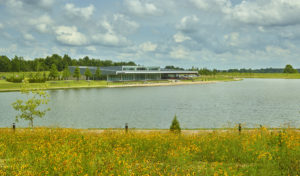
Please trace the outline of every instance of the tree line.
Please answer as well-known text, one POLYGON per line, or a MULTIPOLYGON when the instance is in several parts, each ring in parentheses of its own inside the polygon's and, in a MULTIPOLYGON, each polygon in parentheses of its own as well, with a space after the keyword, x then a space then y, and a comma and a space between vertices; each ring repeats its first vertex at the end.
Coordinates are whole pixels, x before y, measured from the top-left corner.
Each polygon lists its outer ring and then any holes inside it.
POLYGON ((254 69, 248 68, 250 69, 241 68, 243 69, 236 69, 220 70, 214 69, 212 70, 205 68, 200 69, 196 68, 200 75, 215 75, 219 72, 224 73, 296 73, 300 72, 300 69, 294 69, 292 65, 288 64, 284 67, 286 68, 268 68, 254 69))
POLYGON ((110 60, 91 59, 87 56, 77 59, 72 58, 66 54, 63 56, 61 56, 57 54, 52 54, 54 55, 48 56, 45 58, 36 58, 33 60, 26 60, 22 57, 16 56, 10 59, 10 58, 4 55, 0 57, 0 72, 24 72, 37 71, 35 72, 44 71, 50 71, 53 64, 55 65, 58 71, 62 71, 69 66, 94 66, 98 67, 115 66, 119 66, 124 65, 133 66, 137 65, 135 63, 131 61, 127 62, 114 62, 110 60))

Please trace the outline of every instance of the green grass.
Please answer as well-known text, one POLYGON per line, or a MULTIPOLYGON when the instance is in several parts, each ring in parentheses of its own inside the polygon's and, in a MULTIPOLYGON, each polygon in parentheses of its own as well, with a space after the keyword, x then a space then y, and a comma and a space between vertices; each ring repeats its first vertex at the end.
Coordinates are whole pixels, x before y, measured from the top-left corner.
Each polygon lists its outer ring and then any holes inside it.
POLYGON ((132 131, 125 133, 122 131, 114 131, 106 130, 101 133, 96 133, 86 130, 39 128, 34 129, 17 129, 16 134, 9 129, 0 129, 0 175, 102 175, 223 175, 262 175, 266 176, 287 175, 300 175, 299 161, 300 155, 300 136, 299 132, 289 129, 282 129, 281 131, 273 132, 265 128, 257 129, 239 134, 235 130, 224 132, 202 133, 195 135, 178 135, 169 132, 161 133, 156 132, 140 133, 132 131))
POLYGON ((295 74, 279 73, 218 73, 217 76, 229 77, 236 78, 266 78, 283 79, 300 79, 300 75, 299 73, 295 74))

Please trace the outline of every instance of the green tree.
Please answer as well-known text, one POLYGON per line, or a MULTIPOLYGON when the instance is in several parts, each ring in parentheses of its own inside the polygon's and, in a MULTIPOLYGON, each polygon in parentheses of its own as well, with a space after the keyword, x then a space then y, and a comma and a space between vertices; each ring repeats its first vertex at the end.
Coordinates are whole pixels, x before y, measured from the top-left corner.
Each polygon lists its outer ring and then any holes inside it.
POLYGON ((283 72, 284 73, 298 73, 298 71, 291 66, 293 65, 287 64, 285 67, 285 68, 283 72))
POLYGON ((206 68, 203 68, 201 69, 197 72, 201 75, 211 75, 212 73, 212 71, 206 68))
POLYGON ((214 77, 215 77, 218 71, 215 69, 213 69, 212 73, 214 77))
POLYGON ((180 125, 178 119, 177 121, 177 116, 175 115, 171 125, 170 127, 170 131, 173 132, 180 133, 181 131, 180 125))
POLYGON ((66 65, 65 69, 63 71, 63 75, 62 76, 64 80, 67 80, 70 76, 71 75, 70 71, 68 67, 68 65, 66 65))
POLYGON ((97 69, 94 75, 95 79, 100 80, 98 79, 102 79, 101 78, 102 73, 99 67, 97 67, 97 69))
POLYGON ((12 105, 15 110, 20 112, 20 114, 16 116, 16 121, 17 123, 20 118, 26 120, 27 120, 31 123, 28 124, 32 127, 33 127, 33 121, 35 117, 39 117, 41 118, 45 115, 47 111, 50 111, 50 108, 43 109, 39 106, 48 104, 49 100, 49 93, 45 92, 43 88, 38 88, 34 90, 30 90, 29 83, 27 78, 25 78, 22 85, 21 92, 23 94, 27 95, 27 100, 23 100, 19 99, 15 102, 12 105))
POLYGON ((20 72, 21 70, 21 61, 19 57, 17 56, 15 56, 11 61, 11 71, 16 72, 20 72))
POLYGON ((7 72, 11 71, 11 63, 10 59, 6 56, 0 56, 0 72, 7 72))
POLYGON ((74 71, 73 76, 73 77, 77 78, 78 81, 81 75, 79 67, 77 66, 74 71))
POLYGON ((50 71, 49 77, 55 79, 59 77, 59 73, 55 64, 52 64, 50 71))
POLYGON ((90 77, 92 77, 92 74, 89 68, 87 67, 84 74, 86 76, 86 80, 89 80, 90 77))

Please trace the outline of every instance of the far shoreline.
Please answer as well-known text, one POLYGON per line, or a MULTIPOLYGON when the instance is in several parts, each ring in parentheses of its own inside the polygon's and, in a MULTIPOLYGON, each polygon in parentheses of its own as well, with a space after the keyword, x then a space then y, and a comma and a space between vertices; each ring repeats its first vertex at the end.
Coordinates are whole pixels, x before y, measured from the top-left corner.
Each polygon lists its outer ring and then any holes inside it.
MULTIPOLYGON (((58 90, 73 89, 77 89, 96 88, 113 88, 132 87, 150 87, 167 86, 186 85, 205 84, 212 84, 220 82, 224 82, 237 81, 244 80, 241 78, 232 78, 234 79, 227 80, 223 80, 205 81, 181 81, 175 82, 177 81, 171 82, 167 82, 155 83, 149 82, 141 83, 137 83, 123 82, 123 84, 119 84, 111 85, 109 83, 105 85, 89 85, 79 86, 59 87, 50 87, 45 90, 58 90)), ((0 93, 3 92, 19 92, 20 90, 20 88, 16 89, 0 89, 0 93)))

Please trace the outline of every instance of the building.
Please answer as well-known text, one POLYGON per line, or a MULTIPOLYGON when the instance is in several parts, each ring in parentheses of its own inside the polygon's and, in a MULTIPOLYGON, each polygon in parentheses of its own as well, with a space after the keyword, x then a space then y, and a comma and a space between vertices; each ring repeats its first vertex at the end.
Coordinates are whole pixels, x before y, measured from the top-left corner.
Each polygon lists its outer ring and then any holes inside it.
MULTIPOLYGON (((197 75, 198 73, 197 71, 175 70, 161 69, 163 68, 157 67, 133 66, 111 66, 109 67, 100 67, 101 72, 103 76, 106 76, 108 82, 109 81, 129 81, 152 80, 173 79, 178 79, 183 77, 184 76, 188 77, 188 75, 197 75)), ((89 68, 93 75, 96 71, 97 67, 83 66, 79 66, 80 72, 83 76, 86 69, 89 68)), ((69 68, 72 74, 73 74, 74 70, 75 70, 76 66, 69 66, 69 68)))

